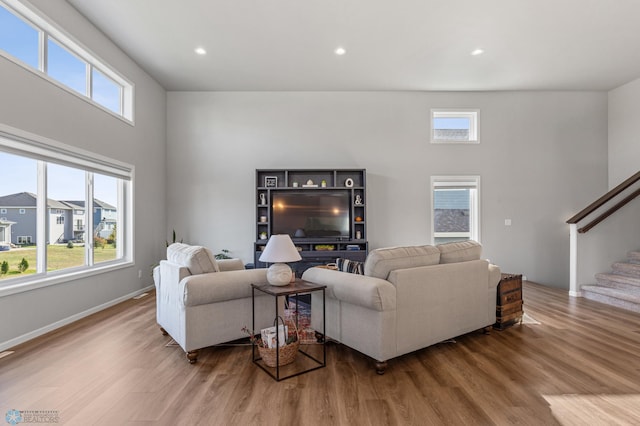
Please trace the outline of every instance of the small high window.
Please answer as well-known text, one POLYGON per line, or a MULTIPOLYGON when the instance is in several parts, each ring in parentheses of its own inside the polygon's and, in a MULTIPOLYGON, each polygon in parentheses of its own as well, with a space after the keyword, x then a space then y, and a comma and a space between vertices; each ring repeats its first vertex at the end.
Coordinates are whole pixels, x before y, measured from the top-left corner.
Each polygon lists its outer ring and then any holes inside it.
POLYGON ((479 143, 479 109, 431 109, 431 143, 479 143))

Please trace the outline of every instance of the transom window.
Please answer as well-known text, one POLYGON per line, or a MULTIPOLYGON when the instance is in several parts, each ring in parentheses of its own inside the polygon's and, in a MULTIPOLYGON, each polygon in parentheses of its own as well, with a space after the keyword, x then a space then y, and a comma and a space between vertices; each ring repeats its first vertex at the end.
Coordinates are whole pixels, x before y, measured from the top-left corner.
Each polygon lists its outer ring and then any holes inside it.
POLYGON ((133 85, 83 47, 51 22, 18 0, 0 0, 0 54, 31 71, 36 73, 70 92, 89 100, 96 105, 120 117, 133 121, 133 85))
POLYGON ((479 109, 431 109, 431 143, 479 143, 479 109))
POLYGON ((437 244, 458 241, 472 240, 479 241, 479 192, 480 178, 476 176, 436 176, 431 178, 432 200, 432 243, 437 244))

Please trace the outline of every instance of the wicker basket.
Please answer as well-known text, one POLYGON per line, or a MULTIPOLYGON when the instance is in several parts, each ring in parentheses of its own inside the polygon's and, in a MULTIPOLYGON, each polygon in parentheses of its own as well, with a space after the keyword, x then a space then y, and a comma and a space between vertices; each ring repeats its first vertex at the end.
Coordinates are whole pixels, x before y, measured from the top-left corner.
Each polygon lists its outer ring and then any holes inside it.
MULTIPOLYGON (((279 356, 276 355, 276 348, 263 347, 258 343, 258 348, 261 358, 268 367, 276 367, 276 362, 280 366, 286 365, 294 362, 300 345, 300 335, 295 322, 292 321, 296 336, 296 341, 279 348, 279 356)), ((274 322, 277 330, 278 318, 284 323, 284 320, 279 316, 274 322)))

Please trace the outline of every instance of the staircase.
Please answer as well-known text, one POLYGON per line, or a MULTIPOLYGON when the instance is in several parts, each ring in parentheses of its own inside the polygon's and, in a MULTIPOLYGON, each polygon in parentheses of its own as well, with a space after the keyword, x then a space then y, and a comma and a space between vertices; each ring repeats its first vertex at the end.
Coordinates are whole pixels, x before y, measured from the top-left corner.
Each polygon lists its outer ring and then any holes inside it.
POLYGON ((617 262, 612 265, 612 272, 595 274, 597 285, 583 285, 581 289, 583 297, 632 311, 640 313, 640 251, 632 251, 628 253, 627 261, 617 262))

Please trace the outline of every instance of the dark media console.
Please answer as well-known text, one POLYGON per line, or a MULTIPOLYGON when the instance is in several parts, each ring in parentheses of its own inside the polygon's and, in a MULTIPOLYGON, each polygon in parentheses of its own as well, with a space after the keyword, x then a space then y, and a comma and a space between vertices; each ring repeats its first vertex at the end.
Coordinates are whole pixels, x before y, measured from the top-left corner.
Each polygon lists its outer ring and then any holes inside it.
POLYGON ((309 267, 335 262, 336 258, 341 257, 363 262, 368 252, 366 224, 366 169, 258 169, 256 173, 256 235, 254 263, 256 267, 267 267, 265 263, 258 260, 271 234, 289 234, 300 253, 303 260, 290 265, 298 277, 309 267))

